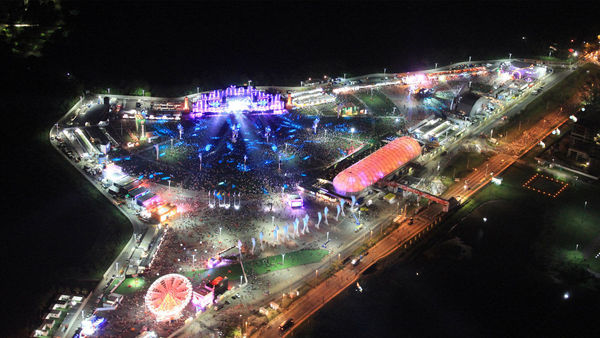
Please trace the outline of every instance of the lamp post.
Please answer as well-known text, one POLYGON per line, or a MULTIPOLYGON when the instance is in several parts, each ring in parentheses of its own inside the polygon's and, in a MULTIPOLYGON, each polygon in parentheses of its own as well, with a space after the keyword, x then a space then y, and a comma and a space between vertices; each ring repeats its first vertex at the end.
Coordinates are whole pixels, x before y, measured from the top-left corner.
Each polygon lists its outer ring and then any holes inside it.
POLYGON ((353 135, 355 132, 356 131, 354 127, 352 127, 350 131, 351 133, 351 139, 353 139, 353 135))
POLYGON ((469 56, 469 60, 467 61, 471 62, 471 56, 469 56))
POLYGON ((438 63, 436 61, 434 68, 435 69, 439 68, 438 67, 438 63))
POLYGON ((509 53, 509 62, 511 60, 512 54, 513 53, 509 53))
POLYGON ((582 224, 584 215, 586 211, 588 202, 586 200, 584 203, 584 211, 581 215, 580 221, 580 225, 582 224))

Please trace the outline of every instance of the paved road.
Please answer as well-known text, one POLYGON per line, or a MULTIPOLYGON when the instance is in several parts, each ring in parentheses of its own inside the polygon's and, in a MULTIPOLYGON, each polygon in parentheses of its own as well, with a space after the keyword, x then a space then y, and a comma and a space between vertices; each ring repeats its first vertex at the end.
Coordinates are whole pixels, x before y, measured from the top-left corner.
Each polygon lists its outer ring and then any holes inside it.
POLYGON ((287 331, 287 335, 297 326, 319 309, 326 303, 348 287, 356 283, 361 273, 380 259, 395 251, 397 248, 405 246, 414 239, 422 236, 425 229, 431 229, 431 224, 427 221, 422 219, 416 218, 413 225, 408 225, 406 221, 374 246, 368 250, 368 255, 364 256, 360 263, 356 267, 349 264, 329 278, 312 289, 305 295, 290 305, 290 307, 272 321, 270 326, 263 326, 260 330, 252 335, 256 337, 279 337, 280 333, 278 324, 291 317, 295 320, 295 325, 287 331))

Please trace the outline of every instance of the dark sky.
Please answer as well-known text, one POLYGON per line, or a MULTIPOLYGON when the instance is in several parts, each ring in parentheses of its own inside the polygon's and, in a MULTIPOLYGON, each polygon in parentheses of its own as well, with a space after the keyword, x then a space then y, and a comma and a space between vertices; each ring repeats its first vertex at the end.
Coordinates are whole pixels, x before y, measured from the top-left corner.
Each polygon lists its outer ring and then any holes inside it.
POLYGON ((77 9, 78 15, 67 17, 71 33, 55 53, 56 62, 87 79, 109 78, 123 80, 138 78, 153 83, 180 83, 195 80, 212 85, 243 81, 250 79, 263 82, 295 82, 309 76, 346 72, 355 73, 380 71, 384 66, 394 72, 465 59, 470 55, 475 59, 536 51, 545 52, 550 42, 564 43, 568 38, 581 39, 595 36, 600 29, 594 14, 599 7, 591 2, 572 3, 548 2, 373 2, 268 2, 257 3, 241 2, 163 3, 150 1, 146 2, 65 4, 65 8, 77 9))

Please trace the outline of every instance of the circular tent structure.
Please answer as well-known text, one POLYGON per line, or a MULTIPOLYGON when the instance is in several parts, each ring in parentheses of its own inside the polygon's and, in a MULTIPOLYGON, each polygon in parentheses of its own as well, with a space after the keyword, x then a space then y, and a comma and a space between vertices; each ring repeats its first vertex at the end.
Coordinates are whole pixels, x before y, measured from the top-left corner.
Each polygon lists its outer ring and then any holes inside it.
POLYGON ((192 287, 191 283, 185 276, 177 274, 167 274, 154 281, 148 290, 145 297, 145 305, 156 317, 157 321, 163 321, 178 318, 181 312, 187 305, 190 301, 192 296, 192 287))
POLYGON ((341 172, 334 178, 333 183, 335 190, 339 193, 344 194, 351 193, 349 194, 357 193, 398 169, 421 154, 421 146, 416 140, 408 136, 404 136, 394 140, 358 162, 341 172))

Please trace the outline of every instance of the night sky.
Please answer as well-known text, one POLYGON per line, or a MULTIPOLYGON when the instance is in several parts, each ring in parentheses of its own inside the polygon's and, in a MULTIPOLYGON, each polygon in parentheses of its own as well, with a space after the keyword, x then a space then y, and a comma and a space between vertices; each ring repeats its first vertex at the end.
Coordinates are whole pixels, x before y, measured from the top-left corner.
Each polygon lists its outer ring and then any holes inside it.
POLYGON ((599 27, 590 3, 564 5, 560 3, 464 2, 448 3, 438 2, 374 3, 318 2, 230 3, 211 2, 199 3, 176 2, 167 4, 153 1, 118 4, 113 3, 65 4, 65 8, 74 7, 66 13, 69 36, 57 41, 53 52, 46 55, 56 63, 87 81, 128 81, 139 79, 155 85, 182 84, 198 82, 207 86, 221 86, 250 79, 264 84, 281 83, 295 83, 310 76, 339 75, 344 72, 357 74, 380 71, 385 67, 390 71, 405 71, 469 58, 506 57, 510 51, 514 56, 546 53, 551 42, 564 45, 570 38, 579 43, 587 37, 594 37, 599 27))

